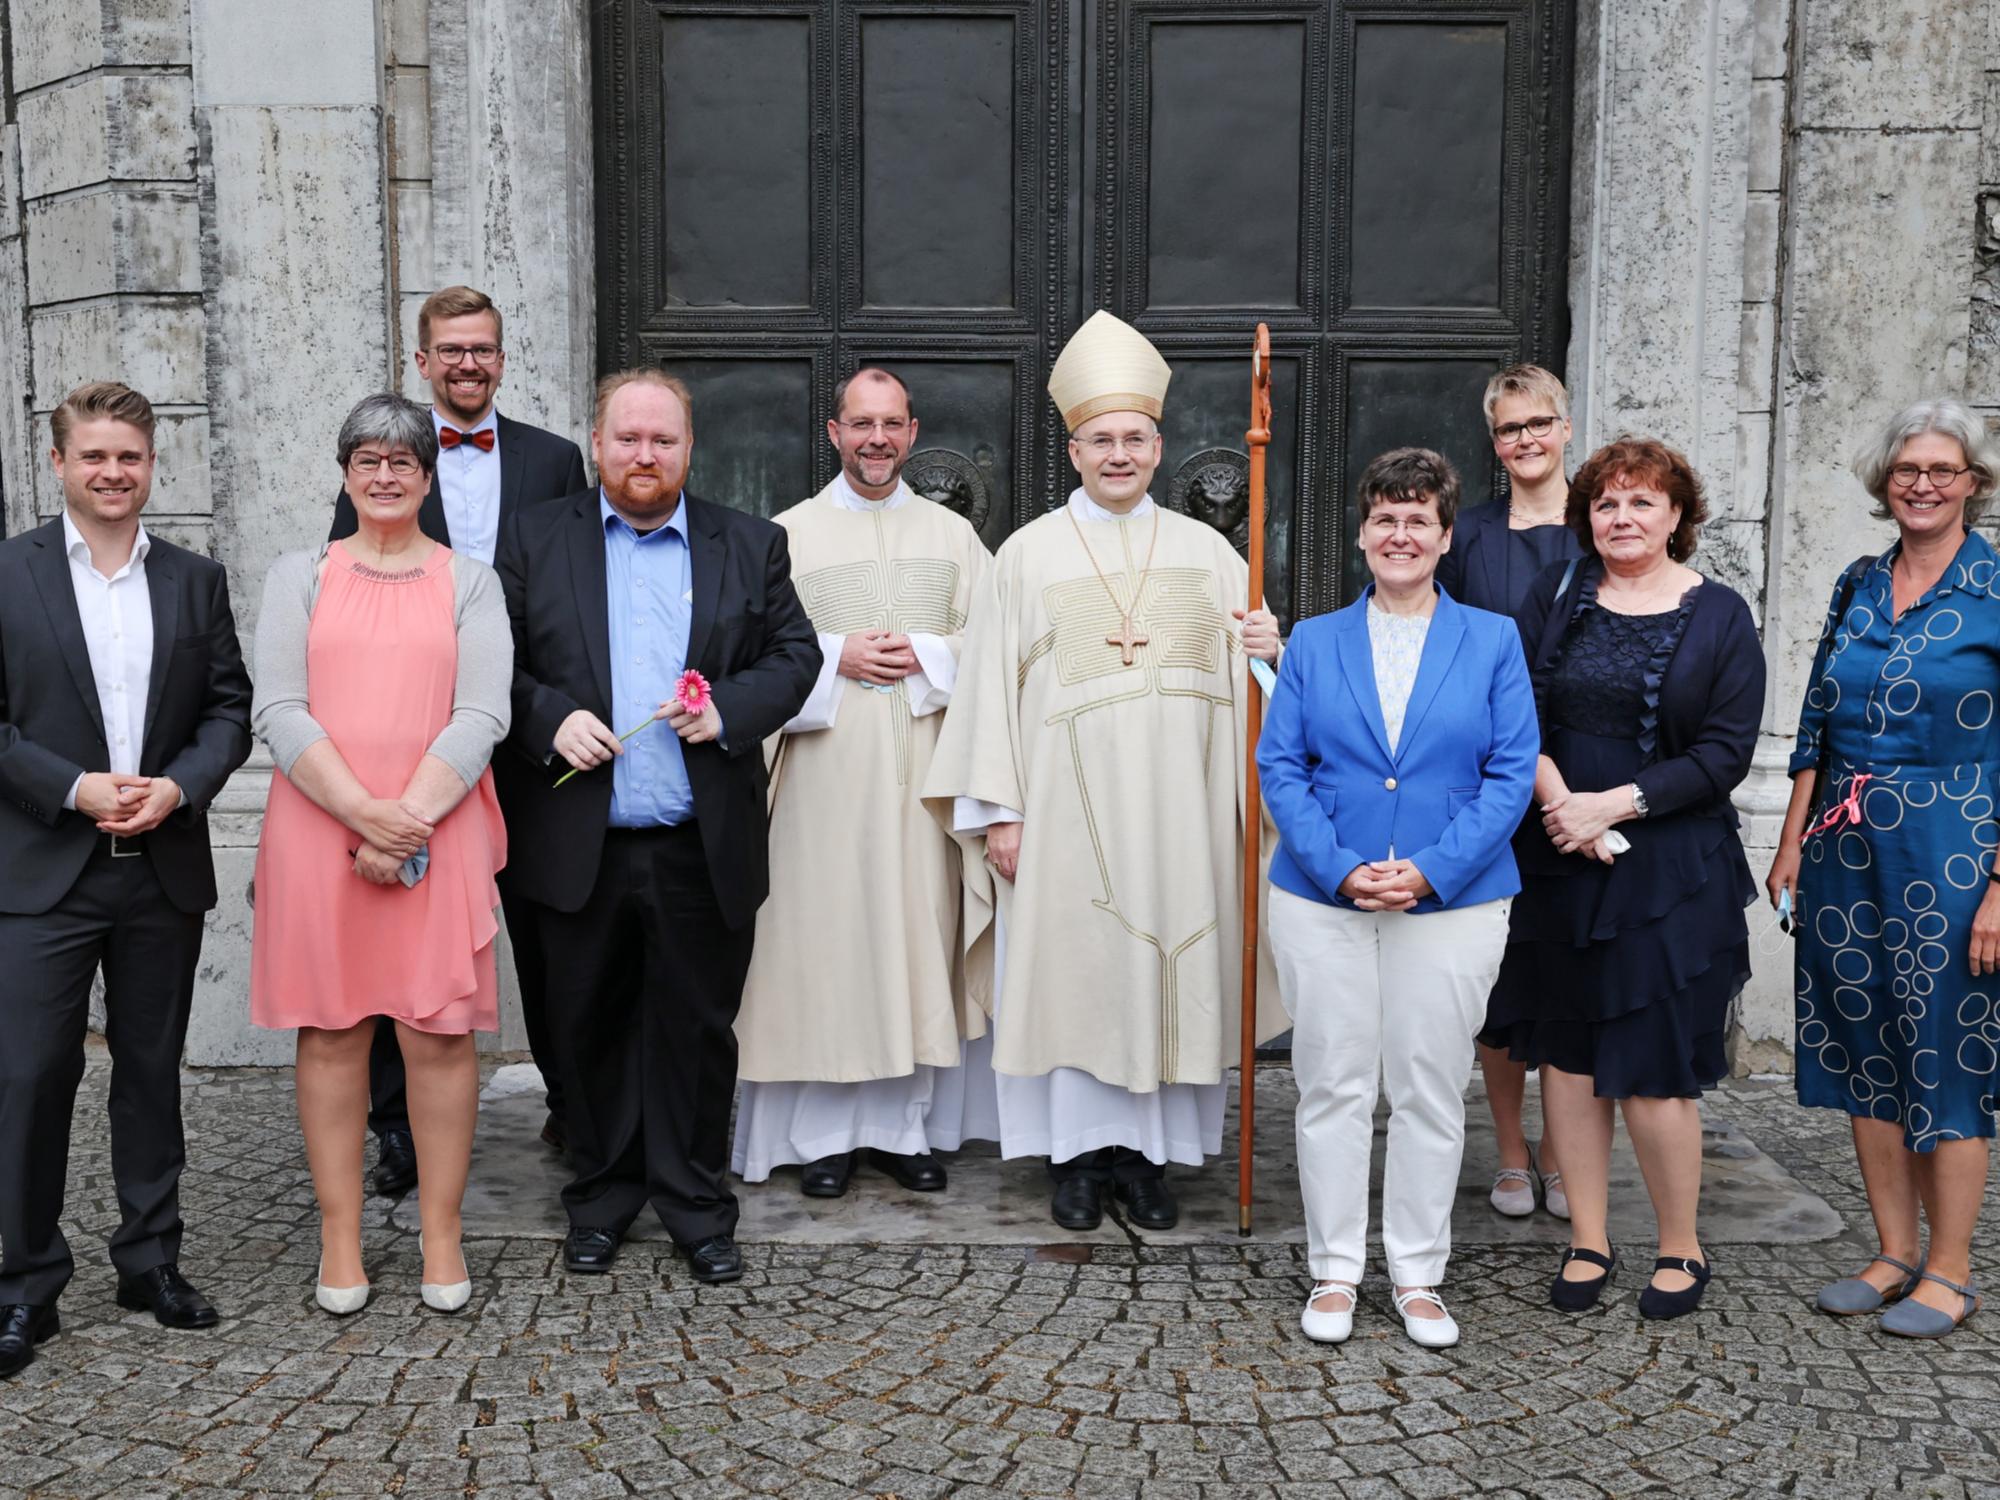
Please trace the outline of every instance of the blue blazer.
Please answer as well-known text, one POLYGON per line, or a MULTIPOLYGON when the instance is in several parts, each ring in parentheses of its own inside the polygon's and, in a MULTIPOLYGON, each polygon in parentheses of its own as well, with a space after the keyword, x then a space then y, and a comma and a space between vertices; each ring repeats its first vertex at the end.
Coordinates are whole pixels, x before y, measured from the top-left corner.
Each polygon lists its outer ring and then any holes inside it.
POLYGON ((1391 755, 1377 689, 1366 617, 1373 586, 1347 608, 1300 623, 1289 636, 1257 751, 1263 794, 1281 838, 1269 872, 1273 884, 1306 899, 1352 908, 1336 888, 1357 865, 1390 856, 1412 859, 1435 890, 1413 907, 1418 914, 1512 896, 1521 886, 1510 842, 1530 803, 1540 742, 1534 696, 1519 633, 1511 619, 1458 604, 1442 591, 1426 637, 1397 752, 1391 755))

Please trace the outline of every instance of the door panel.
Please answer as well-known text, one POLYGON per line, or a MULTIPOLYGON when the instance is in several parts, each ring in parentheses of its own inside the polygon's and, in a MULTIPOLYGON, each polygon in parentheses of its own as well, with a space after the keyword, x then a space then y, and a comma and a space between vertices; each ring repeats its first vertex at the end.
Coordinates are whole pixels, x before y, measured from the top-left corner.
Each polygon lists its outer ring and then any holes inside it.
POLYGON ((982 309, 1016 313, 1015 258, 1016 224, 1016 28, 1012 16, 867 16, 860 21, 859 145, 861 166, 860 262, 861 306, 866 310, 982 309))
POLYGON ((1044 382, 1064 339, 1099 306, 1145 329, 1174 366, 1156 499, 1216 523, 1241 545, 1249 343, 1257 320, 1273 326, 1276 412, 1270 456, 1267 594, 1284 619, 1333 608, 1365 579, 1350 541, 1351 480, 1384 447, 1437 446, 1463 468, 1467 505, 1492 495, 1497 477, 1477 398, 1494 368, 1524 358, 1558 368, 1566 342, 1566 199, 1573 0, 605 0, 593 5, 601 362, 663 361, 690 380, 698 412, 692 487, 709 497, 768 515, 815 490, 836 468, 824 430, 835 382, 864 362, 888 366, 911 385, 921 428, 911 481, 978 520, 989 545, 1062 500, 1076 481, 1044 382))

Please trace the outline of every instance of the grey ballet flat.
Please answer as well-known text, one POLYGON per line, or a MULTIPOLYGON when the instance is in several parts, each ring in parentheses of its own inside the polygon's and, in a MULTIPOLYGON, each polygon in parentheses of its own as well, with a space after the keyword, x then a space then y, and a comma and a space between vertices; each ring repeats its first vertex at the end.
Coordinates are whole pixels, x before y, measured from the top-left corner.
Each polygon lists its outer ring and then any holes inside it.
POLYGON ((1871 1263, 1880 1262, 1906 1273, 1906 1281, 1886 1294, 1861 1277, 1848 1277, 1825 1286, 1818 1292, 1817 1305, 1820 1310, 1839 1316, 1852 1316, 1873 1313, 1889 1303, 1900 1301, 1913 1291, 1923 1273, 1925 1257, 1914 1267, 1892 1257, 1878 1254, 1871 1263))
POLYGON ((1970 1278, 1963 1286, 1926 1270, 1920 1279, 1933 1281, 1960 1295, 1964 1303, 1957 1317, 1906 1298, 1889 1309, 1882 1317, 1880 1326, 1884 1332, 1911 1338, 1936 1339, 1949 1334, 1978 1310, 1982 1300, 1970 1278))

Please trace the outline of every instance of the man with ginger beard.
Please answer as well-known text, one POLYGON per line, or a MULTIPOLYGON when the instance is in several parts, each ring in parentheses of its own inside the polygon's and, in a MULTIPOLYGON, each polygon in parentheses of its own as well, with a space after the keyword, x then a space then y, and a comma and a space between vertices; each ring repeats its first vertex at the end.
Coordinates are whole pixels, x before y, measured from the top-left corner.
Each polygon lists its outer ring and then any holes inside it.
MULTIPOLYGON (((502 312, 485 293, 466 286, 449 286, 431 294, 419 308, 414 364, 432 390, 432 417, 439 441, 439 459, 419 515, 419 527, 430 539, 483 563, 493 564, 502 521, 514 511, 577 493, 589 485, 581 453, 570 439, 510 418, 495 405, 506 367, 502 312)), ((564 1147, 566 1111, 545 1014, 543 960, 534 905, 519 892, 512 865, 498 876, 530 1053, 543 1076, 547 1113, 541 1139, 555 1149, 564 1147)), ((374 1187, 383 1195, 400 1195, 416 1185, 418 1172, 407 1106, 405 1068, 392 1022, 379 1024, 370 1057, 370 1129, 379 1141, 374 1187)), ((359 522, 344 488, 338 493, 329 541, 352 536, 359 522)), ((505 814, 514 800, 519 776, 506 756, 494 762, 496 791, 505 814)))
POLYGON ((505 522, 497 560, 515 640, 513 724, 505 750, 529 768, 509 818, 510 856, 519 890, 540 906, 549 980, 548 1004, 569 1114, 572 1179, 562 1192, 569 1221, 563 1264, 574 1273, 608 1272, 626 1229, 649 1203, 701 1281, 739 1278, 736 1201, 725 1180, 737 1050, 732 1030, 751 953, 755 914, 769 887, 762 742, 798 713, 822 665, 814 629, 792 585, 785 535, 775 524, 688 496, 683 488, 693 441, 691 399, 684 383, 654 368, 614 373, 599 383, 591 442, 601 487, 516 513, 505 522), (707 680, 711 700, 695 715, 678 707, 675 688, 688 668, 707 680))

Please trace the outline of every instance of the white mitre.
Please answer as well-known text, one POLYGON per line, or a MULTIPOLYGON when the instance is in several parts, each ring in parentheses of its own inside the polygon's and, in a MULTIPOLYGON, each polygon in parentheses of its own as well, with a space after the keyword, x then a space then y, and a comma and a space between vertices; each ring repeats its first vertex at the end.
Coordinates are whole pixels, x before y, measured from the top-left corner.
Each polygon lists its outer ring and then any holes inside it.
POLYGON ((1166 361, 1140 332, 1112 314, 1099 309, 1078 329, 1055 362, 1047 387, 1070 432, 1092 418, 1111 411, 1136 411, 1157 420, 1162 414, 1171 371, 1166 361))

